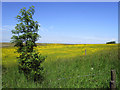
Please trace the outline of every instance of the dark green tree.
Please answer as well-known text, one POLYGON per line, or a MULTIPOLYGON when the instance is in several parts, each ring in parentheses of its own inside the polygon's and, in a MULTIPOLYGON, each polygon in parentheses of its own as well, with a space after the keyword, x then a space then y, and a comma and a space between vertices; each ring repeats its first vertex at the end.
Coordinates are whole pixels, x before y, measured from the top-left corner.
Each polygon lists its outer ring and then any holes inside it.
POLYGON ((116 44, 116 42, 114 41, 108 41, 110 42, 106 42, 106 44, 116 44))
POLYGON ((42 79, 42 74, 43 68, 41 64, 45 59, 45 57, 40 54, 35 50, 34 49, 35 46, 37 46, 35 42, 39 39, 40 35, 39 37, 38 32, 40 26, 37 21, 34 21, 33 19, 34 11, 35 13, 34 6, 33 6, 31 7, 27 10, 26 10, 25 6, 24 8, 20 10, 19 15, 16 16, 18 17, 16 17, 19 23, 20 24, 16 24, 15 29, 16 30, 12 30, 12 34, 15 34, 11 37, 12 41, 10 41, 16 45, 13 46, 17 47, 17 52, 21 54, 20 55, 18 58, 19 65, 18 63, 19 70, 20 72, 24 72, 25 76, 28 78, 34 77, 35 82, 38 78, 41 79, 42 79))

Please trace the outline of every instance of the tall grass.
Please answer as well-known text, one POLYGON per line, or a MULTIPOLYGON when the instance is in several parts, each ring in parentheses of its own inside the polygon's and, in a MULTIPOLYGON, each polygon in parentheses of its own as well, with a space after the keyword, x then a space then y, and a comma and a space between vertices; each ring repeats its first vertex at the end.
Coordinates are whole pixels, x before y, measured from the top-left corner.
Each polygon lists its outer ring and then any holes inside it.
MULTIPOLYGON (((120 70, 119 63, 120 65, 120 60, 118 60, 118 50, 117 46, 110 46, 108 47, 104 45, 104 47, 100 45, 98 46, 90 46, 90 48, 100 48, 100 47, 104 48, 108 48, 109 49, 105 49, 99 50, 94 53, 85 55, 77 55, 73 57, 69 56, 67 56, 72 54, 65 55, 68 57, 71 57, 69 58, 62 57, 63 53, 62 55, 61 53, 61 57, 57 57, 61 52, 56 53, 52 56, 48 54, 48 58, 43 64, 44 70, 45 68, 44 76, 45 78, 43 82, 41 83, 35 83, 31 80, 27 81, 24 75, 18 72, 17 63, 9 67, 5 66, 7 64, 3 64, 4 66, 3 74, 2 78, 3 88, 44 88, 109 88, 110 76, 110 71, 111 69, 115 69, 116 71, 116 83, 118 88, 120 88, 120 70)), ((76 50, 77 46, 70 46, 72 47, 66 46, 64 47, 60 46, 63 48, 57 48, 57 50, 60 50, 64 48, 64 50, 68 48, 70 50, 76 50)), ((55 48, 52 49, 54 50, 52 51, 57 52, 55 48)), ((12 60, 12 57, 9 59, 12 60)), ((50 51, 49 49, 48 47, 48 51, 50 51)), ((65 52, 67 53, 67 51, 65 52)), ((74 52, 76 51, 72 51, 74 52)), ((44 55, 44 52, 43 53, 44 55)))

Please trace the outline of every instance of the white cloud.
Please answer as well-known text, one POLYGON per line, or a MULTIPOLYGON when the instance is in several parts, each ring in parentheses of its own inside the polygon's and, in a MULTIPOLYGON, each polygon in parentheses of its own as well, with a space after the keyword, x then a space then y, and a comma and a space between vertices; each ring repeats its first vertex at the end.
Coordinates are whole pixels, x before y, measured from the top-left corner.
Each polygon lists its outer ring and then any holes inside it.
POLYGON ((54 26, 50 26, 49 29, 52 30, 54 29, 54 26))
POLYGON ((114 38, 110 39, 110 41, 117 41, 115 40, 117 39, 114 38))
POLYGON ((118 42, 118 39, 117 38, 105 37, 83 37, 81 40, 82 43, 102 43, 100 44, 108 42, 109 41, 114 41, 118 42))
POLYGON ((38 24, 40 25, 39 30, 43 31, 41 32, 52 30, 54 29, 54 26, 52 25, 48 27, 42 26, 44 25, 38 24))
POLYGON ((2 36, 2 41, 4 42, 8 41, 6 42, 9 42, 12 35, 11 29, 12 30, 13 30, 15 26, 11 25, 5 25, 0 28, 0 29, 2 36))
POLYGON ((44 31, 42 32, 47 31, 48 31, 48 29, 43 27, 39 27, 39 30, 44 31))
POLYGON ((0 30, 2 30, 2 27, 0 27, 0 30))
POLYGON ((15 26, 11 25, 5 25, 4 27, 3 25, 1 29, 0 27, 0 30, 10 30, 11 32, 12 28, 13 30, 15 26))

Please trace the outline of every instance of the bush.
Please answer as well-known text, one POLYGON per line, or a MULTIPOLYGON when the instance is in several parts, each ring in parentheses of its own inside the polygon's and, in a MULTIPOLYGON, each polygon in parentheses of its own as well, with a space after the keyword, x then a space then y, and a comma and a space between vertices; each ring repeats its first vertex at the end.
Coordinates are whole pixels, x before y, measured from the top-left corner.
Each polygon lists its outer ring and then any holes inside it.
POLYGON ((111 42, 106 42, 106 44, 116 44, 116 42, 114 41, 109 41, 111 42))
POLYGON ((34 81, 38 81, 36 80, 41 79, 42 81, 43 77, 42 75, 43 73, 43 68, 41 63, 45 60, 45 57, 38 53, 39 52, 34 51, 31 53, 27 53, 23 52, 20 56, 21 57, 17 57, 19 58, 18 63, 19 61, 19 66, 18 64, 19 70, 20 72, 24 72, 24 73, 28 80, 29 79, 34 79, 34 81))

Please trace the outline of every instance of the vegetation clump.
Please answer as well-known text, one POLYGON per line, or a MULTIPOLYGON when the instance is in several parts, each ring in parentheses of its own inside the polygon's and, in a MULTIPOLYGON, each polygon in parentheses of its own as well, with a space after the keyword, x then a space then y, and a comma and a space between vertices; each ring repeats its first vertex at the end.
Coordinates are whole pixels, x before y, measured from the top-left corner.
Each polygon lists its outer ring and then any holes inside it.
POLYGON ((109 41, 111 42, 106 42, 106 44, 116 44, 116 42, 114 41, 109 41))

